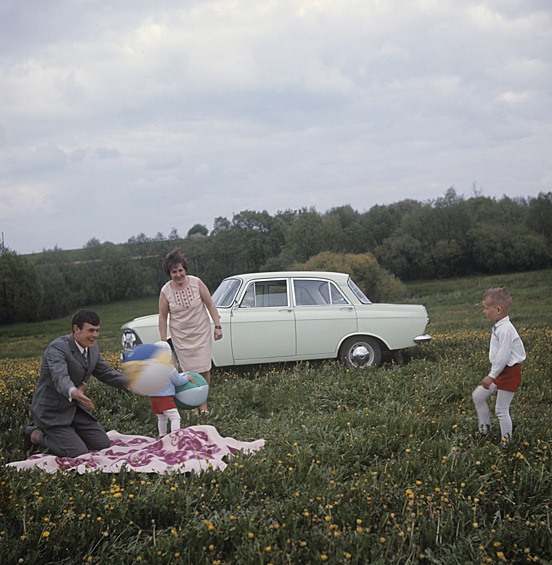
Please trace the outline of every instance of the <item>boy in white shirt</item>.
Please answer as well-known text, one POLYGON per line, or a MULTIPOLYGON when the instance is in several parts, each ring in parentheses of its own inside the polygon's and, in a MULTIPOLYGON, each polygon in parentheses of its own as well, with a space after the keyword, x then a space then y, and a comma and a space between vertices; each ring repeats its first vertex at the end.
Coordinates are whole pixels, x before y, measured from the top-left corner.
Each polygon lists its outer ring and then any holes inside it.
POLYGON ((479 432, 486 435, 490 424, 490 414, 487 402, 489 396, 497 392, 497 397, 495 411, 499 420, 503 446, 512 437, 512 422, 509 411, 509 407, 521 381, 521 362, 525 360, 526 355, 523 343, 508 316, 512 302, 511 294, 504 288, 495 288, 487 291, 483 297, 484 313, 489 321, 494 324, 490 343, 489 358, 491 365, 491 370, 472 394, 479 422, 479 432))

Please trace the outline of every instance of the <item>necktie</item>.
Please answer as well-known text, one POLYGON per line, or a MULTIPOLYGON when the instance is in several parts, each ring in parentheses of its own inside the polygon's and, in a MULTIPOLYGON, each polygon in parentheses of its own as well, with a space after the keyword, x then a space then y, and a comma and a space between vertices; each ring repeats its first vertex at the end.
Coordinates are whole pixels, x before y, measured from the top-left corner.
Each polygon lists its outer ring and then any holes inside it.
POLYGON ((86 364, 88 364, 88 360, 87 355, 88 351, 89 350, 85 349, 83 351, 83 356, 86 364))

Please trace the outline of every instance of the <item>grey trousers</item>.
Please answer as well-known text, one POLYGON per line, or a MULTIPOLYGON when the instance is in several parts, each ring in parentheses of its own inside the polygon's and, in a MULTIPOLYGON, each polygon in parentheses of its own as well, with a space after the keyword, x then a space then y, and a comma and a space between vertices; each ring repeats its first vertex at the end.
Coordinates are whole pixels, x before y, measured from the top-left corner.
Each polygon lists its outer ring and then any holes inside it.
POLYGON ((73 458, 91 451, 101 450, 110 447, 111 444, 109 438, 103 428, 92 415, 77 407, 72 423, 67 426, 61 426, 41 427, 42 431, 40 443, 47 448, 55 455, 62 457, 71 457, 73 458))

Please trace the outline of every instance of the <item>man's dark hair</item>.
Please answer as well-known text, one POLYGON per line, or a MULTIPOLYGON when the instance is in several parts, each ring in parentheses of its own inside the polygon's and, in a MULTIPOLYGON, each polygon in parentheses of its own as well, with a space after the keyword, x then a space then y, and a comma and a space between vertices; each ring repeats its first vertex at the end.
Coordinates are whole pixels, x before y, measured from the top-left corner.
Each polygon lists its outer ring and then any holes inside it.
POLYGON ((84 323, 88 323, 94 326, 100 326, 100 317, 95 311, 87 309, 83 309, 76 311, 72 318, 72 323, 71 328, 76 324, 79 329, 83 329, 84 323))

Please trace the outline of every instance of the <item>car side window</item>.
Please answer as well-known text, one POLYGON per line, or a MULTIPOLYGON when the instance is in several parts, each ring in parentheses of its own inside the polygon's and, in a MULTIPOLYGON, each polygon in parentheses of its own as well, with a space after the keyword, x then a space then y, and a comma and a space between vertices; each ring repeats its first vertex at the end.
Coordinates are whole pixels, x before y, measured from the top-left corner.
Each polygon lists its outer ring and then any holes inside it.
POLYGON ((347 304, 348 302, 333 282, 310 279, 298 279, 293 281, 295 297, 295 304, 298 306, 322 305, 343 304, 347 304))
POLYGON ((255 307, 255 287, 254 283, 250 283, 245 293, 239 306, 241 308, 250 308, 255 307))
POLYGON ((331 298, 332 304, 348 304, 349 302, 341 292, 336 286, 334 283, 330 283, 330 288, 331 298))
POLYGON ((287 281, 283 280, 271 280, 269 281, 258 281, 251 283, 248 287, 240 304, 240 308, 279 307, 288 307, 287 281))

